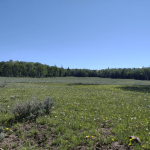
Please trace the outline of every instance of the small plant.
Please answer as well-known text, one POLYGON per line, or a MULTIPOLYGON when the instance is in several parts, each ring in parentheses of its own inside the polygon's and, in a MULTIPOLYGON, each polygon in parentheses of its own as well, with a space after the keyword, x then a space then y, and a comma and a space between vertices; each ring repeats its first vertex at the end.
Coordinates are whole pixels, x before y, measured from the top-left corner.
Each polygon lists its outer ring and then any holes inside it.
POLYGON ((51 127, 49 126, 48 125, 47 131, 51 131, 51 127))
POLYGON ((32 135, 37 135, 38 134, 38 130, 36 129, 32 131, 31 134, 32 135))
POLYGON ((8 145, 5 145, 3 148, 4 150, 8 150, 8 145))
POLYGON ((11 100, 15 100, 16 97, 15 96, 11 96, 10 98, 11 100))
POLYGON ((7 134, 8 132, 8 135, 10 135, 12 134, 12 131, 8 130, 7 134))
POLYGON ((16 124, 13 128, 14 131, 17 131, 18 130, 18 126, 16 124))
POLYGON ((0 134, 3 130, 3 126, 0 126, 0 134))
POLYGON ((22 133, 20 136, 20 138, 24 140, 24 137, 22 133))
POLYGON ((17 147, 17 143, 13 143, 15 144, 11 147, 13 148, 16 148, 17 147))
POLYGON ((31 148, 31 144, 30 141, 24 141, 24 144, 22 144, 26 147, 27 147, 31 148))
POLYGON ((5 136, 5 134, 4 133, 0 133, 0 142, 2 142, 5 136))
POLYGON ((16 132, 17 135, 21 135, 21 130, 19 130, 17 131, 16 132))

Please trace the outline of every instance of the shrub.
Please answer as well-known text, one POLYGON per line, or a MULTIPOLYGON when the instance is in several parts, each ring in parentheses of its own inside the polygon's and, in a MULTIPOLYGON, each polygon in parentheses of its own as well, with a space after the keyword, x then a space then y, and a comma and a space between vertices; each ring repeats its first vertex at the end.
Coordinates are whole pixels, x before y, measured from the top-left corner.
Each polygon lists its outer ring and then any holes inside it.
POLYGON ((5 134, 4 133, 0 133, 0 142, 2 142, 5 136, 5 134))
POLYGON ((54 103, 51 98, 47 97, 49 98, 44 99, 44 101, 40 102, 36 100, 38 99, 34 98, 30 99, 32 100, 25 102, 27 103, 22 104, 24 103, 22 101, 19 105, 18 102, 16 105, 11 111, 15 116, 16 119, 20 119, 23 120, 21 119, 26 118, 28 120, 32 120, 38 117, 39 116, 41 116, 45 114, 49 114, 50 111, 49 110, 54 104, 54 103))
POLYGON ((40 102, 40 103, 43 107, 43 108, 46 112, 44 113, 48 114, 51 112, 49 111, 52 107, 54 104, 53 99, 52 101, 51 97, 46 97, 48 98, 45 98, 43 102, 40 102))

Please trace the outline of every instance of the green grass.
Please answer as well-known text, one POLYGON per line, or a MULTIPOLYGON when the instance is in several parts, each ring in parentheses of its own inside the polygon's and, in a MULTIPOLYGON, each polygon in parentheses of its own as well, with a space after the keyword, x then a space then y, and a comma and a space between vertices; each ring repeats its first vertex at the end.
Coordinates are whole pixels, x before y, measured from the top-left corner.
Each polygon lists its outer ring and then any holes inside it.
MULTIPOLYGON (((65 78, 43 79, 34 79, 42 83, 17 83, 14 81, 10 84, 5 85, 4 88, 0 88, 0 103, 7 112, 0 114, 0 123, 7 128, 15 129, 14 132, 18 134, 20 140, 27 142, 25 136, 30 136, 31 139, 38 134, 38 130, 34 125, 45 125, 48 127, 45 133, 46 134, 45 139, 46 143, 48 142, 49 134, 53 134, 56 136, 51 140, 51 144, 47 145, 45 143, 45 147, 56 147, 62 150, 73 149, 79 146, 84 146, 88 149, 93 149, 97 142, 100 144, 104 144, 111 145, 114 141, 119 141, 127 145, 130 143, 129 136, 136 136, 140 138, 142 145, 135 144, 131 145, 134 149, 150 149, 150 81, 142 81, 127 79, 122 80, 118 79, 85 78, 84 78, 69 77, 65 78), (13 126, 8 125, 5 123, 14 117, 9 111, 13 107, 16 102, 21 100, 25 101, 30 100, 32 96, 36 97, 40 100, 44 99, 45 96, 50 96, 54 100, 55 104, 51 111, 51 115, 37 118, 37 119, 30 131, 31 132, 24 135, 22 130, 19 130, 19 125, 23 125, 23 123, 14 124, 13 126), (104 140, 100 125, 102 123, 108 128, 112 127, 112 134, 107 136, 104 140), (45 80, 45 84, 41 82, 45 80), (105 123, 107 119, 109 123, 105 123), (47 83, 53 80, 52 83, 47 83)), ((20 80, 20 82, 30 81, 32 80, 27 78, 21 79, 14 78, 13 80, 20 80)), ((31 149, 31 144, 29 143, 22 146, 31 149)), ((16 148, 16 142, 14 142, 13 147, 16 148)), ((4 129, 10 134, 9 129, 4 129)), ((11 80, 9 77, 9 83, 11 80)), ((44 134, 44 130, 41 132, 44 134)))

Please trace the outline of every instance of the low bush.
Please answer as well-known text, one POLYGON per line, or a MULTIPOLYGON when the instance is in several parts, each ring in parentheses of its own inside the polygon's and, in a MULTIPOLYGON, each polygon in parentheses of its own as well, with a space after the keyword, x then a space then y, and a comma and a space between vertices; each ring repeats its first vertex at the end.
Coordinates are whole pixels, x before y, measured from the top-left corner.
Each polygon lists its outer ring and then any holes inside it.
POLYGON ((10 110, 14 115, 16 120, 20 120, 20 119, 22 120, 23 118, 27 120, 33 120, 40 116, 44 115, 45 114, 49 114, 50 112, 50 110, 54 104, 54 103, 50 97, 46 98, 42 101, 37 101, 37 99, 36 98, 32 98, 31 100, 26 102, 26 103, 21 102, 16 104, 16 106, 11 110, 10 110))

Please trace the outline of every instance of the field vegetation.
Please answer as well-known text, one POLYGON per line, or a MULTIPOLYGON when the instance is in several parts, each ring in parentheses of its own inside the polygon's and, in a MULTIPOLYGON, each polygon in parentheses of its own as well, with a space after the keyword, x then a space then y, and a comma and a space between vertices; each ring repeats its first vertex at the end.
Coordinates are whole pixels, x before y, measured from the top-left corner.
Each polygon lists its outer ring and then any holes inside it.
POLYGON ((150 150, 150 82, 146 81, 129 79, 114 79, 94 77, 67 77, 45 78, 22 78, 0 77, 0 148, 7 150, 33 150, 37 149, 56 150, 74 150, 78 149, 83 150, 103 150, 107 149, 122 150, 150 150), (29 106, 32 110, 30 114, 26 111, 29 106), (133 136, 138 137, 136 141, 133 136), (14 112, 19 113, 16 116, 14 112), (40 116, 37 112, 41 112, 40 116))

